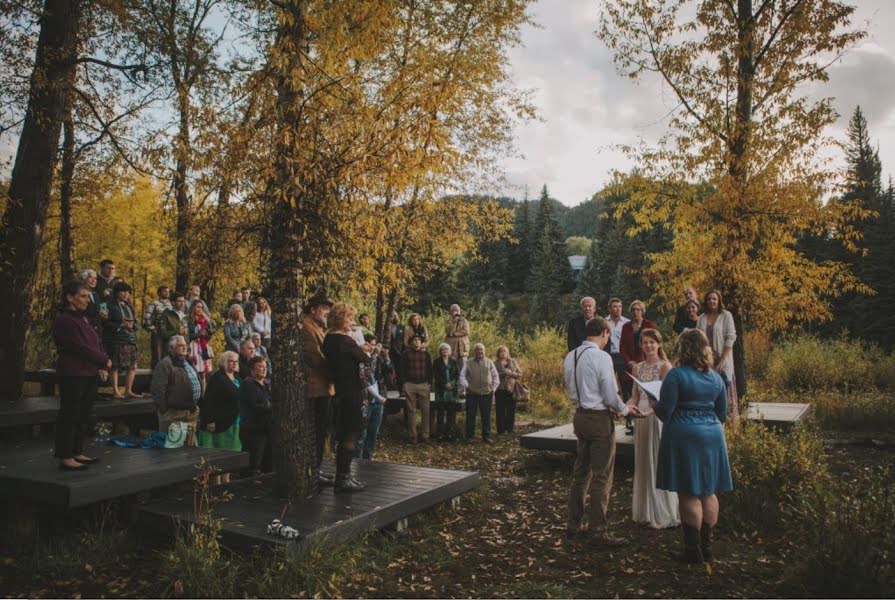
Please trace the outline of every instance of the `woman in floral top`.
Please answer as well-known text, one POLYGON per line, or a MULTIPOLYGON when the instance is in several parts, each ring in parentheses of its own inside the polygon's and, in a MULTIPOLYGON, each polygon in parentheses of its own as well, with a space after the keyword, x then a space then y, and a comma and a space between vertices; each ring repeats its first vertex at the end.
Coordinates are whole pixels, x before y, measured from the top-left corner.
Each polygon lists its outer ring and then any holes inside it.
POLYGON ((458 382, 460 369, 457 360, 451 356, 451 346, 443 342, 439 347, 439 357, 433 361, 433 386, 435 398, 435 414, 436 418, 435 439, 453 441, 459 434, 456 423, 456 416, 459 405, 459 387, 458 382))

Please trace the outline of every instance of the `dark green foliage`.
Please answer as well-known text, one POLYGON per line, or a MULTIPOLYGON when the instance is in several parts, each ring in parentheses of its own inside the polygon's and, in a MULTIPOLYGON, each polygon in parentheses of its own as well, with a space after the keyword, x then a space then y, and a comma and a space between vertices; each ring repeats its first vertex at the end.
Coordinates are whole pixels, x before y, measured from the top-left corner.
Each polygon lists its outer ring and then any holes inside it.
POLYGON ((883 187, 881 177, 882 167, 877 151, 873 147, 867 122, 861 110, 858 106, 849 123, 846 155, 848 166, 848 188, 838 202, 855 202, 876 213, 851 224, 859 230, 864 238, 858 244, 861 251, 854 253, 847 251, 831 232, 810 237, 802 241, 802 245, 811 258, 818 260, 836 260, 848 263, 856 276, 876 292, 872 295, 850 293, 834 301, 834 322, 815 328, 822 333, 835 333, 844 329, 861 338, 878 343, 889 350, 895 341, 895 313, 891 310, 895 297, 895 189, 890 181, 888 188, 883 187))
POLYGON ((528 280, 527 289, 532 295, 530 314, 530 323, 560 323, 566 316, 559 300, 560 296, 571 291, 573 287, 573 278, 566 254, 564 241, 565 237, 554 214, 552 203, 545 184, 542 190, 538 205, 538 211, 535 221, 534 231, 537 235, 537 241, 532 258, 532 269, 528 280))

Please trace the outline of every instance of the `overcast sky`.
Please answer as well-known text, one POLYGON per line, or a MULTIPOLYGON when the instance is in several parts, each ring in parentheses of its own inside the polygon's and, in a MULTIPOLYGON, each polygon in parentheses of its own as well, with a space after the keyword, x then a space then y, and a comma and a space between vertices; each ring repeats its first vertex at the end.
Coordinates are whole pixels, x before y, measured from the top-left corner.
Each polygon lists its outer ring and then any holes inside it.
MULTIPOLYGON (((536 197, 546 182, 551 196, 570 206, 588 199, 607 182, 612 169, 631 169, 632 163, 611 147, 616 144, 655 139, 666 129, 666 113, 676 105, 671 96, 657 81, 634 83, 616 74, 611 54, 595 34, 601 0, 538 0, 530 12, 542 29, 529 28, 522 35, 526 46, 512 50, 511 58, 517 86, 531 89, 543 120, 522 124, 517 129, 517 145, 524 157, 503 160, 509 186, 503 194, 520 198, 527 188, 530 197, 536 197)), ((833 97, 841 119, 829 133, 843 140, 846 123, 857 104, 861 105, 869 124, 871 134, 878 145, 885 178, 895 170, 895 0, 857 0, 856 26, 866 26, 870 36, 829 70, 830 79, 819 92, 824 96, 833 97)))

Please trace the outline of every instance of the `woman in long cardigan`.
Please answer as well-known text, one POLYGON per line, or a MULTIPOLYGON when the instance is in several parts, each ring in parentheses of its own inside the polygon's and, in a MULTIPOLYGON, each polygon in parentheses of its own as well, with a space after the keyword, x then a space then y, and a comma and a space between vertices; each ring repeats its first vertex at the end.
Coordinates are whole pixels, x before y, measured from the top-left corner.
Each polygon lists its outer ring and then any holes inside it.
POLYGON ((72 282, 65 285, 63 292, 64 308, 53 324, 52 331, 58 353, 57 372, 60 394, 60 410, 57 417, 55 441, 55 456, 60 459, 60 470, 81 470, 98 459, 83 455, 83 442, 86 434, 88 421, 97 390, 97 374, 107 376, 111 363, 92 324, 85 313, 91 300, 89 287, 79 282, 72 282))
POLYGON ((714 370, 723 375, 726 380, 728 396, 727 403, 728 419, 734 421, 739 418, 738 401, 734 371, 733 349, 737 336, 733 317, 731 313, 725 309, 721 293, 715 289, 705 295, 703 303, 704 312, 697 320, 697 328, 704 332, 712 350, 714 362, 714 370))

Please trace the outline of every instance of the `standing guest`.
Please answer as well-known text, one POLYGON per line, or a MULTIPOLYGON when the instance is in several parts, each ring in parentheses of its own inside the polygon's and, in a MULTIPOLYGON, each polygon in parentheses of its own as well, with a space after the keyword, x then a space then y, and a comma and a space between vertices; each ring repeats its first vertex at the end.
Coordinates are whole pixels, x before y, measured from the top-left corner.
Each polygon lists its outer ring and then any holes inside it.
POLYGON ((86 314, 86 310, 90 303, 91 292, 87 286, 80 282, 70 282, 63 287, 63 308, 53 324, 52 333, 58 351, 57 370, 60 398, 60 409, 56 421, 55 444, 55 457, 59 459, 59 468, 63 470, 81 470, 98 459, 83 454, 83 442, 87 429, 89 417, 97 391, 97 374, 105 379, 112 364, 102 347, 98 336, 86 314))
POLYGON ((103 259, 100 263, 100 271, 96 285, 96 292, 99 298, 100 302, 106 302, 114 300, 112 288, 114 284, 116 267, 113 260, 107 259, 103 259))
POLYGON ((258 332, 253 332, 250 338, 255 348, 255 356, 262 356, 267 361, 268 371, 268 377, 272 376, 272 367, 267 348, 262 345, 261 340, 261 336, 258 332))
POLYGON ((697 300, 688 300, 683 307, 685 312, 684 318, 680 321, 681 329, 680 333, 686 332, 686 331, 697 328, 698 320, 700 312, 700 306, 697 300))
POLYGON ((252 331, 251 326, 245 319, 243 306, 234 303, 230 308, 228 314, 228 319, 224 325, 224 332, 227 350, 238 351, 242 343, 247 340, 250 340, 252 331))
POLYGON ((608 307, 609 313, 605 319, 610 328, 611 334, 610 339, 604 350, 608 352, 612 360, 613 368, 620 384, 623 400, 629 400, 631 392, 631 381, 625 376, 626 368, 625 361, 621 353, 621 342, 622 328, 630 320, 622 315, 622 301, 618 298, 613 297, 609 300, 608 307))
POLYGON ((187 336, 188 332, 188 316, 185 310, 185 299, 183 293, 175 292, 172 297, 171 306, 163 311, 157 325, 159 335, 165 349, 167 349, 171 338, 175 335, 187 336))
POLYGON ((485 356, 485 346, 481 343, 477 343, 474 347, 474 357, 466 362, 461 370, 458 381, 460 388, 466 390, 466 442, 470 443, 474 440, 476 419, 477 413, 481 412, 482 426, 482 436, 485 443, 491 444, 491 408, 493 400, 493 395, 501 382, 495 366, 493 362, 485 356))
POLYGON ((241 303, 244 309, 247 303, 251 301, 251 289, 248 287, 244 287, 240 289, 241 303))
POLYGON ((267 300, 263 297, 259 296, 256 301, 256 312, 252 322, 253 331, 261 335, 261 344, 266 348, 270 348, 272 327, 271 316, 271 309, 267 300))
POLYGON ((328 318, 333 304, 322 292, 318 292, 304 304, 303 310, 304 314, 301 335, 305 384, 305 395, 308 399, 314 420, 315 442, 315 466, 320 484, 333 485, 335 481, 333 477, 320 471, 320 467, 322 463, 327 433, 332 419, 332 402, 333 388, 330 378, 329 369, 322 349, 328 318))
POLYGON ((376 337, 371 333, 367 333, 364 337, 366 344, 370 349, 371 362, 368 368, 362 367, 365 373, 367 388, 368 412, 366 421, 363 425, 357 444, 354 457, 357 458, 372 459, 384 413, 386 398, 380 393, 377 374, 380 368, 380 359, 376 346, 376 337))
POLYGON ((359 316, 358 321, 361 332, 365 338, 369 334, 373 334, 373 330, 371 328, 371 321, 369 315, 365 313, 363 313, 359 316))
POLYGON ((336 477, 335 488, 336 492, 353 492, 365 489, 366 484, 357 480, 351 475, 350 468, 363 420, 363 385, 359 376, 361 366, 370 364, 369 349, 358 345, 350 335, 355 325, 356 309, 348 304, 340 302, 333 307, 328 320, 329 329, 323 341, 322 350, 327 362, 339 405, 336 426, 336 477))
POLYGON ((203 393, 206 388, 206 373, 212 372, 212 359, 214 354, 209 342, 214 329, 205 310, 205 303, 199 300, 193 302, 188 322, 189 359, 198 375, 203 393))
POLYGON ((250 453, 250 468, 252 476, 272 471, 272 451, 271 447, 272 437, 272 397, 269 383, 267 379, 266 361, 261 357, 252 357, 248 364, 250 376, 242 380, 240 384, 239 413, 240 425, 239 435, 242 448, 250 453))
POLYGON ((421 316, 417 313, 411 313, 411 314, 408 320, 408 324, 405 329, 404 338, 404 344, 405 348, 410 346, 410 339, 412 336, 416 336, 420 338, 420 347, 424 349, 428 346, 428 336, 426 328, 422 322, 421 316))
POLYGON ((728 456, 722 423, 727 419, 727 392, 721 376, 712 369, 712 351, 704 333, 697 328, 683 333, 679 338, 677 367, 668 372, 663 382, 658 404, 650 397, 650 402, 657 416, 664 424, 659 450, 656 486, 660 489, 678 493, 684 541, 683 560, 691 563, 712 562, 714 558, 711 546, 712 531, 718 520, 719 508, 716 494, 731 491, 733 487, 728 456))
POLYGON ((727 410, 729 419, 734 422, 739 418, 738 399, 734 370, 733 349, 737 336, 733 315, 725 309, 721 293, 717 290, 712 290, 705 295, 703 303, 704 313, 697 319, 697 328, 704 332, 709 342, 713 355, 714 369, 725 378, 728 390, 727 410))
POLYGON ((250 331, 254 332, 254 320, 257 313, 257 303, 253 301, 249 301, 243 305, 244 317, 249 326, 250 331))
MULTIPOLYGON (((649 404, 648 395, 635 384, 628 407, 636 407, 641 417, 636 421, 634 434, 635 466, 632 505, 632 518, 634 522, 646 524, 654 528, 665 528, 675 526, 680 523, 677 494, 656 489, 656 472, 662 427, 649 404)), ((634 367, 634 376, 642 382, 661 381, 672 367, 662 347, 662 336, 656 329, 644 329, 641 335, 641 346, 644 359, 634 367)))
POLYGON ((397 384, 399 389, 403 386, 403 382, 400 371, 401 358, 405 348, 404 339, 405 327, 401 322, 397 311, 393 311, 391 316, 390 329, 390 356, 393 362, 397 367, 396 369, 398 380, 397 384))
POLYGON ((243 341, 239 348, 239 370, 238 370, 240 379, 244 379, 251 376, 250 364, 250 360, 256 356, 255 347, 253 340, 250 339, 243 341))
POLYGON ((152 374, 150 390, 156 407, 160 432, 166 433, 173 422, 187 422, 195 431, 199 413, 198 403, 201 397, 201 388, 197 374, 187 359, 188 345, 184 336, 174 335, 169 342, 168 356, 159 361, 152 374))
MULTIPOLYGON (((201 426, 197 436, 198 445, 202 447, 238 451, 242 449, 240 440, 238 419, 239 411, 240 387, 241 383, 238 377, 238 355, 230 351, 224 351, 218 360, 218 370, 209 377, 204 396, 199 402, 201 421, 201 426)), ((227 483, 230 479, 229 472, 215 477, 215 483, 227 483)))
POLYGON ((581 299, 580 304, 581 314, 570 320, 567 325, 567 350, 570 351, 576 348, 582 344, 586 338, 585 331, 586 323, 596 315, 596 302, 594 298, 588 296, 581 299))
POLYGON ((609 341, 612 333, 606 320, 596 316, 587 323, 585 343, 567 354, 564 361, 564 377, 567 394, 575 410, 573 425, 577 441, 577 451, 568 503, 567 535, 574 536, 582 533, 586 499, 589 493, 591 500, 589 512, 590 529, 595 542, 611 546, 624 545, 625 540, 610 533, 607 515, 613 479, 615 456, 615 428, 613 413, 626 415, 631 412, 636 414, 637 408, 630 408, 620 399, 610 356, 601 351, 609 341))
POLYGON ((144 307, 143 318, 143 328, 150 332, 151 366, 153 369, 164 354, 166 350, 158 330, 158 324, 161 317, 165 310, 171 308, 170 293, 170 287, 163 285, 157 288, 157 299, 149 303, 144 307))
POLYGON ((644 317, 645 309, 644 302, 635 299, 629 306, 629 312, 631 319, 621 327, 620 351, 628 373, 632 373, 636 364, 643 361, 643 357, 640 342, 642 331, 646 329, 656 329, 656 323, 644 317))
POLYGON ((445 342, 451 347, 451 355, 456 361, 461 369, 469 354, 470 344, 469 336, 470 328, 468 320, 462 314, 462 310, 458 304, 451 304, 449 311, 449 316, 445 326, 445 342))
POLYGON ((118 282, 113 289, 113 300, 107 303, 107 316, 103 323, 103 342, 112 361, 112 369, 111 376, 112 382, 113 398, 120 399, 127 397, 141 397, 133 392, 133 385, 135 378, 138 358, 135 333, 137 326, 134 309, 129 301, 132 287, 123 282, 118 282), (118 386, 119 370, 126 370, 125 391, 123 395, 118 386))
POLYGON ((512 434, 514 429, 516 402, 514 395, 514 389, 523 374, 516 360, 510 356, 507 346, 499 346, 496 352, 495 365, 500 382, 495 394, 497 434, 512 434))
POLYGON ((237 304, 242 305, 242 293, 240 289, 236 289, 233 293, 225 308, 221 313, 225 320, 228 318, 229 312, 233 305, 237 304))
POLYGON ((188 314, 191 312, 193 304, 198 301, 203 303, 205 302, 201 300, 201 290, 200 286, 196 285, 190 286, 185 295, 185 308, 188 314))
POLYGON ((380 388, 383 393, 394 390, 399 390, 399 388, 395 363, 388 348, 382 348, 380 354, 382 359, 380 365, 380 388))
POLYGON ((418 334, 413 334, 408 340, 408 346, 402 356, 401 368, 407 418, 408 436, 410 443, 415 444, 420 439, 424 444, 429 440, 430 430, 430 386, 432 379, 432 364, 429 354, 422 346, 422 340, 418 334), (417 434, 416 413, 417 409, 420 414, 420 432, 419 439, 417 434))
POLYGON ((433 362, 432 368, 433 374, 434 406, 436 413, 436 423, 435 438, 439 440, 453 441, 458 435, 456 420, 457 411, 460 405, 459 392, 459 380, 460 368, 457 361, 452 355, 452 347, 447 343, 442 343, 439 347, 439 355, 433 362))
POLYGON ((85 311, 85 316, 91 324, 100 340, 102 336, 102 321, 100 317, 100 300, 96 291, 97 281, 97 272, 91 269, 86 269, 81 271, 80 276, 82 282, 88 287, 89 293, 89 300, 88 305, 85 311))
POLYGON ((698 298, 696 290, 692 287, 687 287, 684 292, 684 303, 677 308, 673 325, 673 331, 678 334, 682 333, 687 329, 696 327, 690 324, 689 306, 691 302, 696 304, 698 309, 698 298))

